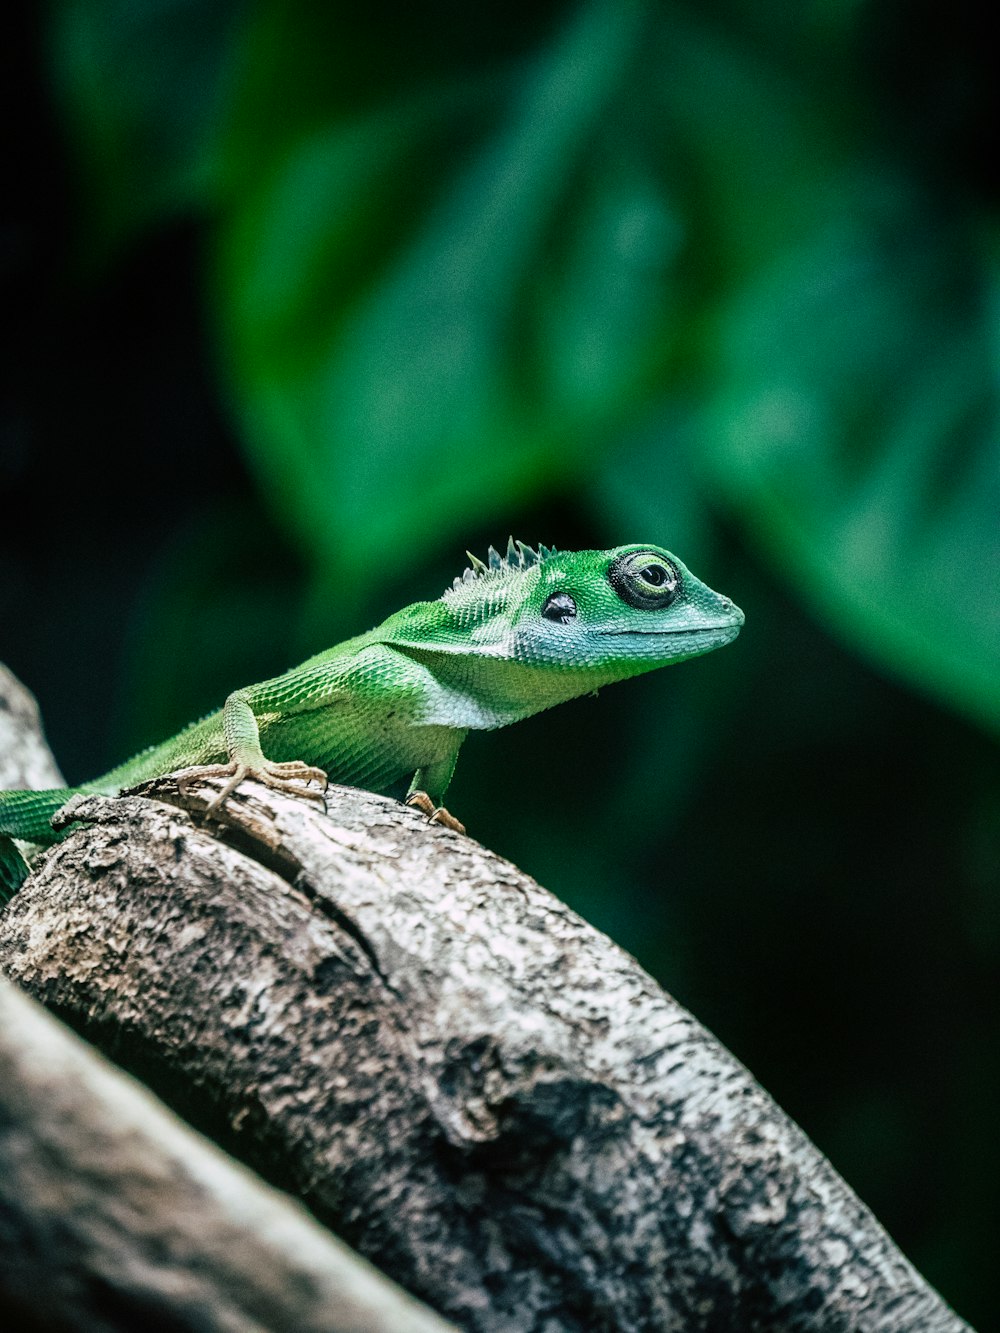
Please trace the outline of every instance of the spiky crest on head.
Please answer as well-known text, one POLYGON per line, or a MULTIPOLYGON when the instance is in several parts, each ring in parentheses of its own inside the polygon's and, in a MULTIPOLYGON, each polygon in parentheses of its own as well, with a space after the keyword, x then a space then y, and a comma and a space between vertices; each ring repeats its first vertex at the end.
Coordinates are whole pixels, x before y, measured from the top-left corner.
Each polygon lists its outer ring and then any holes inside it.
POLYGON ((513 572, 530 568, 540 564, 558 553, 557 548, 539 544, 536 550, 524 543, 509 537, 506 554, 501 555, 493 546, 489 547, 486 562, 482 561, 467 550, 466 554, 470 562, 461 575, 453 580, 452 589, 457 589, 481 579, 502 578, 513 572))

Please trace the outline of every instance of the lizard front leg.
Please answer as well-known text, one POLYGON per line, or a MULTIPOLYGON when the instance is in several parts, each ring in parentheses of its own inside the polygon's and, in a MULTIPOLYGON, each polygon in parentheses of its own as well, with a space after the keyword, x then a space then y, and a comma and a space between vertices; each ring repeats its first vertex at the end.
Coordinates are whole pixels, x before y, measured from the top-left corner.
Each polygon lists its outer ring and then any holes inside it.
POLYGON ((252 693, 262 687, 237 690, 227 698, 223 712, 223 727, 229 762, 204 766, 188 780, 197 781, 206 776, 225 776, 228 780, 221 791, 211 802, 205 812, 210 815, 217 814, 230 796, 246 778, 253 779, 274 790, 317 801, 325 806, 326 771, 299 760, 277 762, 266 759, 261 748, 259 726, 251 698, 252 693), (319 783, 319 790, 309 786, 311 782, 319 783))

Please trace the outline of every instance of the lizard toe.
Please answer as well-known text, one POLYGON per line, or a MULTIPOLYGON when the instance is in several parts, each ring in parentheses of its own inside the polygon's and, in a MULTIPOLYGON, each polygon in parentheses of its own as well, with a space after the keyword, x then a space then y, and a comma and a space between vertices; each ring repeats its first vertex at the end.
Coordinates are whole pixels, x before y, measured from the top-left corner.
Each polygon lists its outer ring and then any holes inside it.
POLYGON ((418 790, 409 794, 406 799, 406 804, 416 808, 428 816, 428 823, 439 823, 452 830, 464 834, 466 830, 465 826, 459 821, 443 806, 436 806, 430 796, 424 791, 418 790))

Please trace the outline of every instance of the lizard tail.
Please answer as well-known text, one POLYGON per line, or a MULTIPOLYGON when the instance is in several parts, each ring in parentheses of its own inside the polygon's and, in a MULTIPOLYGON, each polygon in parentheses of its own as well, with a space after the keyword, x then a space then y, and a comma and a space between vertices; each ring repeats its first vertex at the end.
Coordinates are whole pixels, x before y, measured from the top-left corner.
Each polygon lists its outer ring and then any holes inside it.
POLYGON ((0 834, 15 838, 47 845, 54 843, 61 837, 51 827, 51 816, 82 788, 54 788, 56 789, 0 791, 0 834))
POLYGON ((59 836, 51 827, 51 816, 80 788, 61 788, 38 791, 0 791, 0 905, 9 900, 20 886, 29 871, 12 838, 48 845, 58 840, 59 836))
POLYGON ((0 907, 7 903, 20 887, 28 873, 28 867, 13 841, 8 837, 0 836, 0 907))

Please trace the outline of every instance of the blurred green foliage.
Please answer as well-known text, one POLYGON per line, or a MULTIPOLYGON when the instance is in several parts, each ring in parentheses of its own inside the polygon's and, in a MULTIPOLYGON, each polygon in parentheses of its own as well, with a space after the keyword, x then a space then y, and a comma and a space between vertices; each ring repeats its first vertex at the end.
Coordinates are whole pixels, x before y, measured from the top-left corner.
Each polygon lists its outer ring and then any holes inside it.
MULTIPOLYGON (((450 802, 474 830, 614 934, 730 1044, 813 1135, 947 1295, 987 1327, 996 1226, 1000 922, 1000 433, 998 427, 997 87, 989 37, 971 0, 939 12, 926 0, 827 0, 812 4, 611 0, 501 5, 158 0, 55 0, 44 57, 77 176, 69 243, 92 294, 128 286, 131 303, 106 313, 116 353, 139 342, 159 367, 144 388, 130 360, 102 366, 110 397, 147 396, 154 419, 191 358, 205 360, 255 484, 230 460, 212 470, 211 414, 176 412, 147 450, 154 467, 100 524, 118 552, 73 549, 95 583, 121 563, 137 565, 118 702, 123 749, 160 738, 242 682, 272 673, 450 582, 464 550, 513 535, 572 547, 646 539, 667 545, 748 613, 736 646, 663 680, 654 676, 465 747, 450 802), (157 327, 173 268, 159 272, 158 237, 197 227, 200 315, 157 327), (196 422, 175 478, 155 497, 189 415, 196 422)), ((39 594, 56 619, 52 641, 100 657, 103 613, 52 574, 39 594)), ((89 382, 95 367, 82 344, 63 356, 89 382)), ((78 428, 100 452, 101 415, 78 428)))
POLYGON ((865 8, 852 4, 763 9, 732 3, 702 7, 602 0, 539 7, 506 27, 493 12, 477 29, 450 5, 378 6, 363 20, 350 7, 281 0, 194 8, 185 2, 120 7, 77 0, 56 9, 59 64, 71 122, 92 179, 96 246, 121 241, 169 212, 201 208, 214 222, 208 278, 227 380, 263 490, 319 574, 364 601, 371 544, 390 568, 445 548, 517 504, 573 488, 601 515, 604 476, 631 472, 635 492, 616 487, 616 524, 635 531, 678 525, 702 546, 703 497, 724 497, 783 575, 853 645, 994 727, 1000 727, 1000 461, 996 372, 996 257, 987 217, 960 191, 939 192, 900 147, 861 59, 865 8), (637 477, 630 455, 637 423, 662 459, 637 477))

